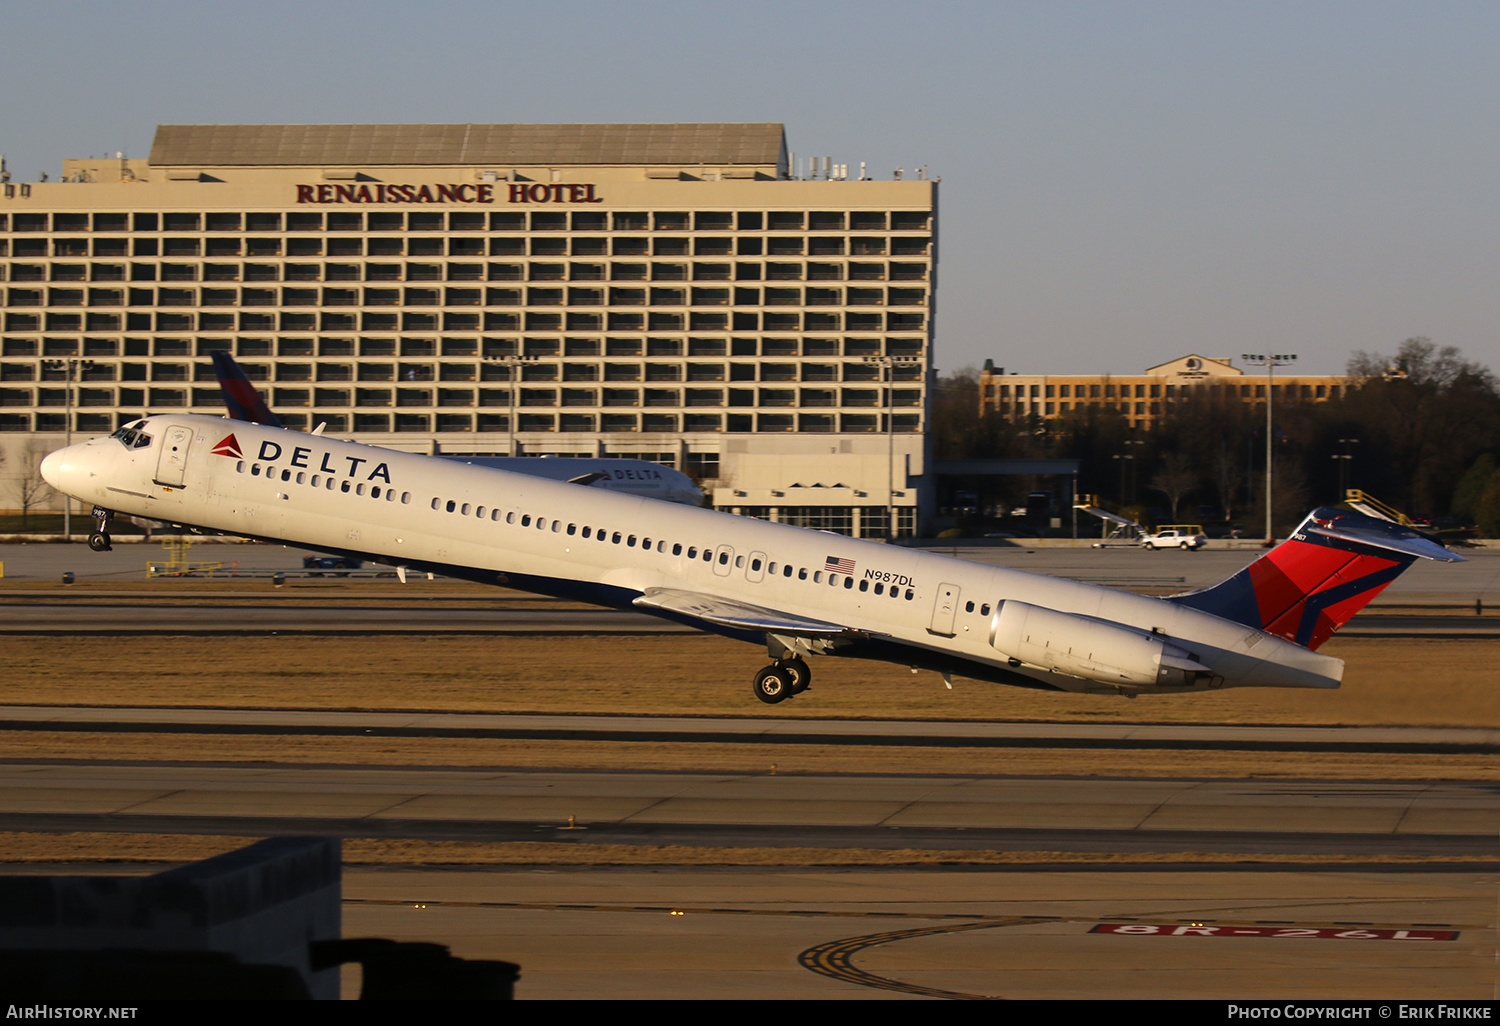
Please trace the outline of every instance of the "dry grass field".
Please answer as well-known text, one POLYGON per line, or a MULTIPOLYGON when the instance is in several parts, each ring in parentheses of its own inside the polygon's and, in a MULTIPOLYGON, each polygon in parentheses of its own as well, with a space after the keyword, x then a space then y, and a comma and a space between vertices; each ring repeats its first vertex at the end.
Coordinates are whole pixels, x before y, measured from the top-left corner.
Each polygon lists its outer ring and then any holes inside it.
POLYGON ((0 704, 383 710, 1050 721, 1500 727, 1500 681, 1493 670, 1500 660, 1500 640, 1335 639, 1322 650, 1347 661, 1344 686, 1334 691, 1251 689, 1185 696, 1146 696, 1135 700, 1032 691, 958 679, 950 692, 934 673, 913 674, 904 667, 831 658, 815 658, 813 691, 772 709, 752 699, 749 678, 766 661, 762 649, 707 635, 525 637, 521 636, 329 636, 296 634, 273 637, 118 636, 7 637, 0 641, 0 704))

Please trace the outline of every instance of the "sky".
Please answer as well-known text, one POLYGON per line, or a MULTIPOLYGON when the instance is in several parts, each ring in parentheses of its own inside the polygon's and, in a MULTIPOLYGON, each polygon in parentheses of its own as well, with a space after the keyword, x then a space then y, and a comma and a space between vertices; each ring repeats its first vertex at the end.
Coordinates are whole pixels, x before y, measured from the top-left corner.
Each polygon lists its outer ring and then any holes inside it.
POLYGON ((929 2, 746 0, 738 5, 649 0, 351 2, 244 0, 231 4, 153 0, 24 4, 11 0, 0 37, 0 150, 17 182, 60 172, 62 159, 116 152, 146 156, 157 123, 784 122, 790 150, 867 168, 878 179, 921 166, 940 179, 940 258, 934 362, 945 373, 985 362, 1023 373, 1131 373, 1185 354, 1297 353, 1300 373, 1340 373, 1354 350, 1393 353, 1404 338, 1422 335, 1500 370, 1496 275, 1500 236, 1500 3, 1314 0, 929 2))

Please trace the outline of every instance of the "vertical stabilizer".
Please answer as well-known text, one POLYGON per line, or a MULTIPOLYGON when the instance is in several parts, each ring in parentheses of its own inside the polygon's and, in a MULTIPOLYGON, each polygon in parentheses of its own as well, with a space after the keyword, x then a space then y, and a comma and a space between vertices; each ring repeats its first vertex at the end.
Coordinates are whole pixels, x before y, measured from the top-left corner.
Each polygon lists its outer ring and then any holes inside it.
POLYGON ((1325 507, 1314 510, 1288 539, 1228 579, 1210 588, 1169 597, 1171 601, 1250 626, 1312 649, 1316 649, 1419 558, 1447 561, 1463 561, 1426 535, 1385 520, 1338 508, 1325 507))
POLYGON ((283 426, 232 356, 227 351, 217 350, 211 353, 216 372, 230 417, 239 420, 276 427, 283 426))

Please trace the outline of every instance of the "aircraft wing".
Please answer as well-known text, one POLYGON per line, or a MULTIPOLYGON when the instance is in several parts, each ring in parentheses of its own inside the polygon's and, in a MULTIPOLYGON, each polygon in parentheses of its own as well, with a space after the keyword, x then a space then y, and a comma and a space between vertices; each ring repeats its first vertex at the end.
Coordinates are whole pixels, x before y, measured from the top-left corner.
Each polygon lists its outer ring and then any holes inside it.
POLYGON ((870 633, 841 625, 722 598, 673 589, 651 588, 632 603, 642 608, 672 613, 718 625, 800 637, 831 637, 845 635, 866 635, 870 633))

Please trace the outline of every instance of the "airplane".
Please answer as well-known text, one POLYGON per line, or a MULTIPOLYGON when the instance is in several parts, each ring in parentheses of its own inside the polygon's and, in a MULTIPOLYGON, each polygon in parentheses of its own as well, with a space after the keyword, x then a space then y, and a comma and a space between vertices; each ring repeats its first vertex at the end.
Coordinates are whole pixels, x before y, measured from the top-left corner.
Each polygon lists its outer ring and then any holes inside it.
POLYGON ((1337 688, 1344 662, 1315 650, 1416 559, 1462 560, 1414 530, 1339 508, 1316 508, 1286 541, 1213 588, 1158 598, 682 505, 263 425, 200 415, 159 414, 132 421, 111 434, 57 450, 43 459, 42 476, 57 490, 94 505, 93 548, 107 547, 109 518, 118 513, 391 564, 404 582, 409 569, 645 613, 764 647, 772 661, 753 676, 754 695, 772 705, 808 689, 814 654, 884 661, 939 672, 950 688, 953 676, 1046 690, 1124 695, 1193 693, 1235 687, 1337 688))
MULTIPOLYGON (((690 477, 672 468, 641 459, 576 457, 492 457, 449 454, 440 458, 589 486, 697 506, 705 505, 708 499, 690 477)), ((229 352, 216 349, 210 353, 230 418, 275 427, 285 427, 229 352)), ((320 427, 312 433, 322 435, 320 427)))

